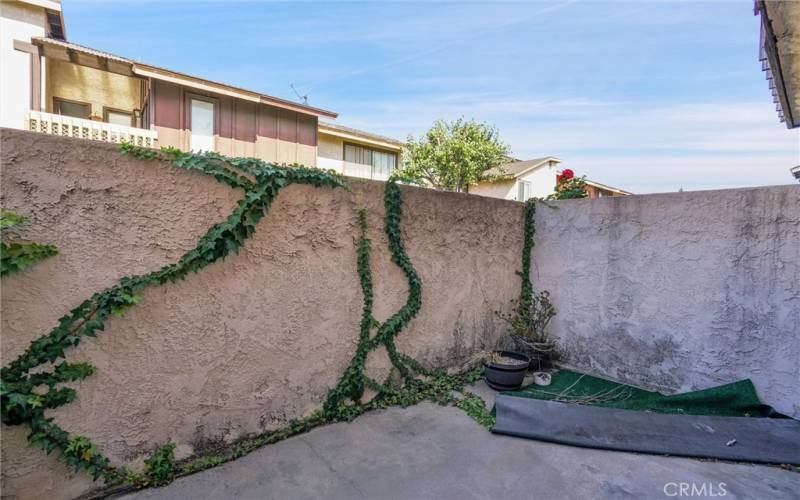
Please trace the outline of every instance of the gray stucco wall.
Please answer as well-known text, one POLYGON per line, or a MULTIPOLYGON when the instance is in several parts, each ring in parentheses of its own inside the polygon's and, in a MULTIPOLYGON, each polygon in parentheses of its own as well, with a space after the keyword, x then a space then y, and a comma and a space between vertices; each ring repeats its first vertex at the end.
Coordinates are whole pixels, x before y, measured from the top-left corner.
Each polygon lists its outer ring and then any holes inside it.
POLYGON ((542 207, 538 209, 532 275, 535 287, 551 290, 558 313, 552 324, 552 333, 559 338, 568 362, 589 372, 668 392, 699 389, 751 377, 762 400, 795 417, 800 417, 800 185, 554 202, 555 208, 542 207))

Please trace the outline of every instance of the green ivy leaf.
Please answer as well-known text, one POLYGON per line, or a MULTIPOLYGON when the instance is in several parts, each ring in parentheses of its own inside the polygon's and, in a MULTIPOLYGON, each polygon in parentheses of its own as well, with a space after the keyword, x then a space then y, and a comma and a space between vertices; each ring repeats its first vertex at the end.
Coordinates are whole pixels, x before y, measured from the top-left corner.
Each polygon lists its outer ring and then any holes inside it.
POLYGON ((28 219, 25 216, 19 215, 14 212, 6 210, 2 210, 0 213, 0 229, 6 229, 23 223, 28 219))

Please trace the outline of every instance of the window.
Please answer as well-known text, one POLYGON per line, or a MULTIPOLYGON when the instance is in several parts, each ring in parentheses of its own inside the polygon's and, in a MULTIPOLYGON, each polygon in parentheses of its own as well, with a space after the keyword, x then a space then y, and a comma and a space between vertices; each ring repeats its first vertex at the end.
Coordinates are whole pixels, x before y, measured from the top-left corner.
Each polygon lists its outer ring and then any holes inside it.
POLYGON ((517 201, 527 201, 531 196, 531 183, 527 181, 518 181, 518 194, 517 201))
POLYGON ((204 151, 215 151, 215 140, 215 103, 204 100, 191 98, 190 103, 190 149, 195 152, 204 151))
POLYGON ((91 112, 91 104, 54 97, 53 100, 53 109, 55 114, 85 119, 89 119, 91 112))
POLYGON ((397 157, 396 153, 388 152, 351 144, 344 144, 344 162, 368 166, 371 167, 365 171, 351 172, 352 174, 363 177, 386 179, 397 166, 397 157))
POLYGON ((377 151, 374 151, 372 164, 373 168, 373 175, 376 175, 388 177, 395 168, 396 166, 396 155, 393 153, 389 153, 377 151))
POLYGON ((372 150, 358 146, 349 144, 345 144, 344 155, 344 160, 347 162, 356 163, 364 165, 372 165, 372 150))
POLYGON ((123 111, 109 108, 104 108, 104 121, 111 124, 130 126, 134 126, 134 118, 133 113, 123 111))

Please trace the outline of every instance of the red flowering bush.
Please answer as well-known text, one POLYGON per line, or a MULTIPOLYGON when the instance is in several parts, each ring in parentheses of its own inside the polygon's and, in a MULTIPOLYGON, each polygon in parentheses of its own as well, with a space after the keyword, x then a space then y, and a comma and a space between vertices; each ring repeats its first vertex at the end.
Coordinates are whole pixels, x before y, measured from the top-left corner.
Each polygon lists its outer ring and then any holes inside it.
POLYGON ((585 189, 585 177, 574 178, 574 172, 570 169, 564 169, 560 175, 559 173, 556 177, 557 184, 554 193, 547 198, 550 199, 565 199, 584 198, 588 196, 588 194, 585 189))
POLYGON ((556 178, 557 184, 572 179, 574 176, 574 172, 570 169, 564 169, 561 174, 557 175, 556 178))

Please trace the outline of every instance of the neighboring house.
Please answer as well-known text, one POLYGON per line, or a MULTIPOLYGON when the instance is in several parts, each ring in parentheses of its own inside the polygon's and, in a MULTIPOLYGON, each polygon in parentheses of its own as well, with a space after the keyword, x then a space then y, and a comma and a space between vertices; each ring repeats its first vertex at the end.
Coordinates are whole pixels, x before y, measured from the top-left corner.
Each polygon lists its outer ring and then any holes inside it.
MULTIPOLYGON (((545 157, 536 159, 523 161, 513 161, 488 170, 482 175, 485 179, 478 184, 469 188, 469 193, 490 197, 521 201, 535 197, 543 198, 554 193, 556 185, 556 177, 562 172, 557 168, 561 161, 556 157, 545 157)), ((589 198, 594 198, 631 195, 632 193, 586 179, 586 191, 589 198)))
POLYGON ((318 129, 318 150, 317 167, 332 169, 344 175, 379 180, 387 180, 400 163, 403 143, 390 138, 326 122, 319 122, 318 129))
POLYGON ((227 155, 256 157, 275 163, 317 165, 318 121, 319 117, 336 118, 336 113, 263 94, 153 66, 67 42, 59 2, 51 0, 4 1, 0 5, 0 56, 2 60, 2 94, 0 100, 0 126, 25 129, 51 134, 113 142, 130 141, 147 147, 170 146, 185 150, 213 150, 227 155))
POLYGON ((561 160, 554 157, 544 157, 525 161, 516 161, 498 166, 488 170, 483 175, 484 179, 478 184, 469 188, 469 193, 490 197, 521 201, 534 197, 546 197, 554 192, 555 180, 561 160))
POLYGON ((584 179, 586 184, 585 189, 589 198, 611 197, 632 195, 633 193, 617 188, 609 186, 588 179, 584 179))
POLYGON ((771 90, 780 121, 786 123, 787 128, 800 127, 800 1, 755 0, 754 14, 761 15, 760 60, 771 90))

